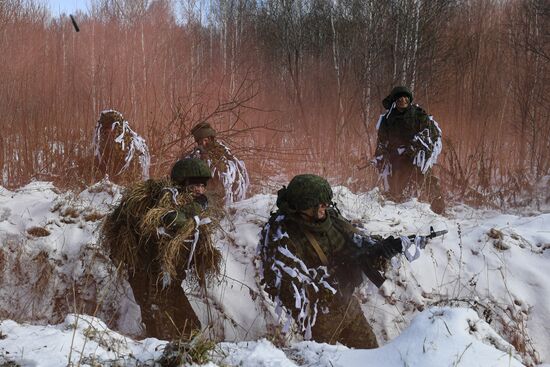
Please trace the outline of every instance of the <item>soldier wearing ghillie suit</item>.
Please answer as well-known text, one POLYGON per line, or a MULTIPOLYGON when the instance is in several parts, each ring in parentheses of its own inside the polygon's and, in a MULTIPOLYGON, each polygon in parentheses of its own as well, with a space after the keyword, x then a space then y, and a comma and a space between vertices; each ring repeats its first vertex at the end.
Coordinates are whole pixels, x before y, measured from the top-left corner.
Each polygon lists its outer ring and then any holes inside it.
POLYGON ((93 141, 95 165, 102 176, 108 174, 110 178, 115 180, 125 173, 130 179, 138 177, 145 179, 149 178, 150 157, 148 148, 144 139, 131 129, 128 123, 119 112, 112 110, 106 110, 101 112, 100 117, 95 128, 94 138, 93 141))
POLYGON ((207 278, 218 274, 221 253, 213 244, 211 238, 211 212, 205 195, 206 185, 211 177, 211 171, 203 161, 196 159, 185 159, 177 162, 171 171, 171 179, 151 180, 137 183, 127 189, 119 204, 104 222, 101 235, 103 244, 110 250, 110 257, 120 269, 126 271, 137 303, 140 305, 146 336, 162 339, 172 339, 187 338, 193 330, 202 328, 200 322, 191 306, 182 288, 182 281, 186 278, 198 286, 205 288, 207 278))
POLYGON ((390 93, 383 101, 383 105, 387 110, 380 118, 377 124, 378 134, 378 139, 375 156, 373 161, 378 169, 388 195, 393 200, 399 202, 413 195, 419 195, 428 199, 434 212, 439 213, 444 212, 445 205, 438 180, 430 171, 432 167, 436 162, 442 148, 441 131, 436 121, 420 107, 412 104, 413 96, 409 89, 401 85, 392 89, 390 93))
POLYGON ((216 139, 216 132, 208 122, 202 122, 193 127, 191 131, 196 143, 196 147, 190 152, 185 153, 184 158, 197 158, 207 162, 213 174, 213 178, 215 182, 213 190, 209 190, 217 200, 218 198, 226 205, 242 200, 246 197, 250 182, 247 170, 243 161, 234 156, 226 145, 216 139))
POLYGON ((380 237, 366 235, 343 218, 332 202, 333 192, 327 181, 317 175, 305 174, 295 176, 287 186, 278 191, 277 202, 278 211, 273 214, 262 230, 258 251, 261 260, 259 274, 265 290, 275 304, 277 313, 283 323, 283 333, 288 333, 292 319, 300 333, 307 339, 334 344, 338 342, 353 348, 374 348, 378 346, 376 338, 360 306, 359 300, 354 294, 355 288, 363 282, 362 274, 366 266, 373 271, 379 271, 385 267, 387 260, 403 250, 402 238, 389 237, 384 240, 380 237), (364 254, 358 262, 358 253, 364 254))

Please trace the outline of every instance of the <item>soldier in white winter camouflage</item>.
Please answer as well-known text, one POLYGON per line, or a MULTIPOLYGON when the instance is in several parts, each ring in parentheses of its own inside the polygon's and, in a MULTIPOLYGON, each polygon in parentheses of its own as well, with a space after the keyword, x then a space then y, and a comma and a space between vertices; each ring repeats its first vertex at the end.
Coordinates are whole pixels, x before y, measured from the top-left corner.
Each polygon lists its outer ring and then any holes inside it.
POLYGON ((201 122, 192 128, 191 133, 195 139, 196 145, 192 151, 183 155, 184 158, 197 158, 206 161, 211 170, 214 183, 209 191, 213 195, 215 199, 221 199, 225 205, 238 201, 243 200, 246 196, 250 183, 248 173, 244 162, 233 155, 228 147, 216 138, 217 133, 208 122, 201 122))
POLYGON ((434 212, 441 213, 445 211, 445 203, 437 178, 431 173, 431 169, 436 162, 442 148, 441 130, 437 122, 420 107, 412 104, 413 96, 409 89, 401 85, 392 89, 390 93, 383 101, 383 105, 387 110, 380 118, 377 124, 378 134, 378 140, 374 158, 374 162, 379 171, 388 195, 391 199, 399 202, 411 196, 427 197, 434 212))
MULTIPOLYGON (((383 239, 377 236, 369 236, 342 217, 332 201, 333 193, 326 179, 310 174, 294 176, 288 186, 278 191, 277 202, 278 209, 264 226, 258 248, 260 263, 259 275, 265 290, 275 304, 277 314, 283 324, 283 333, 288 333, 293 323, 305 339, 312 339, 318 342, 334 343, 338 342, 353 348, 376 348, 378 344, 374 333, 361 308, 359 300, 354 294, 356 287, 363 283, 363 273, 379 287, 385 280, 379 272, 384 269, 388 259, 404 251, 405 257, 415 245, 407 237, 383 239)), ((406 257, 411 261, 417 257, 406 257)))
POLYGON ((134 179, 138 178, 145 179, 149 179, 150 156, 148 146, 143 138, 130 128, 129 124, 120 112, 113 110, 106 110, 101 112, 100 117, 96 125, 93 140, 95 165, 102 176, 109 175, 110 179, 117 181, 121 178, 134 179))

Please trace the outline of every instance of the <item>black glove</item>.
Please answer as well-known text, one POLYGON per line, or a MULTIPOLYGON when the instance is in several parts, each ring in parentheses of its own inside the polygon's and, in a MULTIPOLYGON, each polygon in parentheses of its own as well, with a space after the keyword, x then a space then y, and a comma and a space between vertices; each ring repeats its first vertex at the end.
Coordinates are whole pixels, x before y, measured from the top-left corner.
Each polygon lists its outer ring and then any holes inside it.
POLYGON ((194 197, 194 201, 200 205, 203 210, 207 209, 208 205, 208 199, 206 195, 201 194, 194 197))
POLYGON ((394 238, 393 236, 389 236, 389 237, 383 240, 379 244, 380 252, 383 257, 387 259, 390 259, 396 255, 402 252, 402 245, 401 238, 394 238))

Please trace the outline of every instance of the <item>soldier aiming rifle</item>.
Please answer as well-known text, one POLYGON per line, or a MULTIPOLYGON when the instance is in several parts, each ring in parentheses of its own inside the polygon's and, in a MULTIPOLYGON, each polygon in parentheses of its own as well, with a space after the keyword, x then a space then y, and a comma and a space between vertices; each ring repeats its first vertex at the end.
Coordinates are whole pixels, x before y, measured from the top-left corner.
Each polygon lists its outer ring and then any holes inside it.
MULTIPOLYGON (((277 200, 278 211, 273 214, 262 230, 258 251, 261 260, 259 274, 265 290, 276 304, 276 311, 281 318, 284 310, 287 320, 293 319, 305 339, 312 339, 318 342, 334 343, 339 342, 349 347, 366 349, 378 347, 376 338, 354 294, 356 287, 362 284, 364 272, 379 288, 385 279, 380 273, 390 259, 401 252, 411 260, 417 258, 419 249, 424 247, 428 239, 446 233, 446 231, 434 232, 427 236, 391 237, 368 236, 343 217, 332 202, 333 191, 325 179, 315 175, 307 174, 293 177, 288 186, 278 191, 277 200)), ((282 331, 286 333, 289 327, 287 323, 282 331)))

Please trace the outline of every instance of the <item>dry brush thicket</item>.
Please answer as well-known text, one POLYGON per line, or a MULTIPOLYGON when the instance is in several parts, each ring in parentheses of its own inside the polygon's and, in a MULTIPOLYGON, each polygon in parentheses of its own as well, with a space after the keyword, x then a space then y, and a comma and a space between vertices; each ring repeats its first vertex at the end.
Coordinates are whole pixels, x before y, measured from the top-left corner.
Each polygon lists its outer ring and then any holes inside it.
POLYGON ((165 176, 174 159, 193 142, 188 136, 191 125, 208 119, 234 148, 234 152, 245 159, 256 183, 278 172, 289 175, 307 171, 328 176, 334 181, 367 190, 377 183, 374 168, 359 169, 373 153, 376 136, 375 123, 382 110, 381 101, 393 85, 404 84, 414 89, 416 101, 434 115, 444 131, 444 150, 437 169, 449 196, 468 201, 516 204, 538 179, 550 172, 549 7, 544 0, 489 1, 427 0, 257 1, 250 0, 166 1, 93 0, 88 13, 76 15, 81 32, 75 32, 68 16, 53 18, 34 0, 5 0, 0 3, 0 160, 3 186, 16 187, 33 178, 51 180, 63 185, 87 184, 98 178, 93 166, 91 138, 101 110, 116 108, 147 141, 152 155, 151 176, 165 176))

